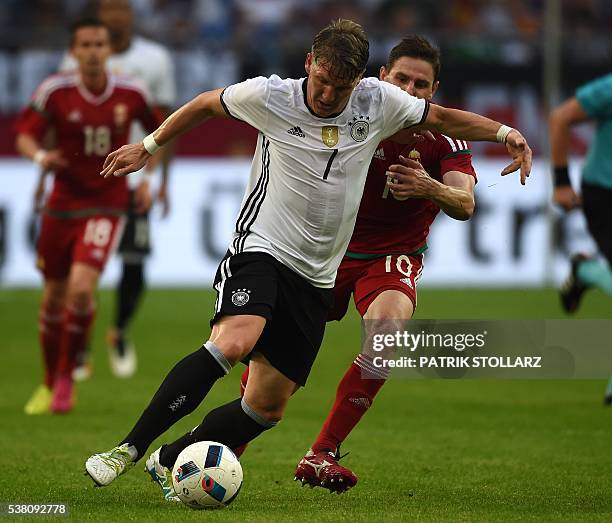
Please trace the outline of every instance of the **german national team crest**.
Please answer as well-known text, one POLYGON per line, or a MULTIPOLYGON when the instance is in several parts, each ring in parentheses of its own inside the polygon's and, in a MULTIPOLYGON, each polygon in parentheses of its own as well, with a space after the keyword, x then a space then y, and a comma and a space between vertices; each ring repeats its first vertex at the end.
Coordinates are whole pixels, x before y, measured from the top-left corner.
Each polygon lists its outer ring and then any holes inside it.
POLYGON ((232 292, 231 301, 236 306, 244 306, 249 301, 250 297, 250 290, 246 289, 238 289, 232 292))
POLYGON ((120 128, 124 126, 127 122, 128 118, 128 108, 126 104, 116 104, 113 108, 113 113, 114 123, 116 127, 120 128))
POLYGON ((332 148, 338 144, 339 138, 339 133, 338 126, 323 126, 322 129, 322 141, 327 147, 332 148))
POLYGON ((354 116, 352 121, 348 123, 351 129, 350 132, 351 137, 357 142, 363 142, 367 137, 369 133, 369 116, 360 115, 358 116, 354 116))

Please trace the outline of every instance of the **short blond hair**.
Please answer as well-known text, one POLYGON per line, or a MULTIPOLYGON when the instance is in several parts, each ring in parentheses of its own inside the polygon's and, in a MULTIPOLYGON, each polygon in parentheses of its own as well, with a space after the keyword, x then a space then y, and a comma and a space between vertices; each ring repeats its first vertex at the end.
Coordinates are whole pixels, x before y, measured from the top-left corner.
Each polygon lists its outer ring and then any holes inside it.
POLYGON ((364 73, 369 57, 369 42, 363 27, 358 23, 345 19, 339 19, 333 21, 315 36, 312 46, 312 55, 317 64, 326 66, 332 76, 339 80, 346 81, 353 81, 364 73))

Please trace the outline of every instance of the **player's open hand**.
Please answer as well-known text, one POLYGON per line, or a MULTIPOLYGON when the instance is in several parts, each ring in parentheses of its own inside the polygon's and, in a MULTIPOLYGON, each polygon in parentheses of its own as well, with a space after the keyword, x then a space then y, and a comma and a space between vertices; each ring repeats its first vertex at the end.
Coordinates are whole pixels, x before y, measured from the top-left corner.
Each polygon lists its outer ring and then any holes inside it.
POLYGON ((128 174, 139 170, 143 168, 150 157, 149 153, 145 149, 142 143, 124 145, 117 150, 110 153, 106 158, 100 175, 106 178, 113 176, 124 176, 128 174))
POLYGON ((418 161, 407 158, 400 155, 399 158, 402 163, 391 165, 387 172, 387 184, 395 199, 400 200, 404 200, 410 198, 428 198, 435 182, 429 175, 418 161))
POLYGON ((500 175, 504 176, 520 169, 520 180, 522 185, 525 185, 527 177, 529 177, 532 164, 532 152, 525 138, 514 128, 508 135, 506 141, 506 147, 513 159, 512 163, 505 167, 500 175))

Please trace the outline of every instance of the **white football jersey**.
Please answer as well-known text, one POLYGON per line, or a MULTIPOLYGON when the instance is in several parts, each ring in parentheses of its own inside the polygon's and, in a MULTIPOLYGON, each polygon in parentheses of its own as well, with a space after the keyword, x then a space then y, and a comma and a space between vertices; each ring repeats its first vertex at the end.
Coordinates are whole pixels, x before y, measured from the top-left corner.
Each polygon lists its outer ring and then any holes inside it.
POLYGON ((345 252, 353 230, 370 162, 378 144, 402 128, 420 124, 427 117, 428 101, 411 96, 394 85, 371 78, 362 79, 354 90, 344 110, 337 116, 322 118, 314 115, 306 104, 306 79, 282 79, 275 75, 269 78, 259 77, 227 87, 220 96, 227 113, 256 127, 260 132, 249 180, 230 246, 230 253, 253 252, 267 252, 315 286, 326 288, 333 287, 337 269, 345 252))

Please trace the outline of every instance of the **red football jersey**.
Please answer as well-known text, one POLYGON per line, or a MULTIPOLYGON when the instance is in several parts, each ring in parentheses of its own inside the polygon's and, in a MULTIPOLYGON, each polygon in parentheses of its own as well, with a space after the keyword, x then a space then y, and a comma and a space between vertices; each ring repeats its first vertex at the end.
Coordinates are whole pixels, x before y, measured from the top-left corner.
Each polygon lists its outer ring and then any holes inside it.
POLYGON ((51 210, 60 211, 126 209, 128 204, 128 191, 125 177, 105 179, 99 176, 107 154, 128 142, 129 131, 133 120, 139 120, 150 132, 158 126, 159 120, 149 105, 144 91, 132 80, 125 77, 109 75, 106 88, 101 94, 96 95, 87 90, 82 83, 78 71, 50 76, 44 81, 36 91, 29 106, 19 116, 16 127, 18 132, 32 135, 41 140, 47 128, 54 128, 56 147, 61 150, 68 165, 65 169, 55 172, 54 186, 46 206, 51 210))
POLYGON ((355 227, 348 249, 348 253, 371 254, 402 254, 413 253, 425 248, 430 226, 440 209, 432 200, 410 198, 403 201, 395 200, 392 193, 388 190, 385 173, 391 165, 400 163, 399 155, 416 157, 430 176, 441 182, 443 174, 449 171, 459 171, 476 177, 471 161, 471 153, 468 142, 457 140, 435 133, 435 142, 427 140, 414 145, 405 146, 388 140, 381 142, 371 162, 355 227))

